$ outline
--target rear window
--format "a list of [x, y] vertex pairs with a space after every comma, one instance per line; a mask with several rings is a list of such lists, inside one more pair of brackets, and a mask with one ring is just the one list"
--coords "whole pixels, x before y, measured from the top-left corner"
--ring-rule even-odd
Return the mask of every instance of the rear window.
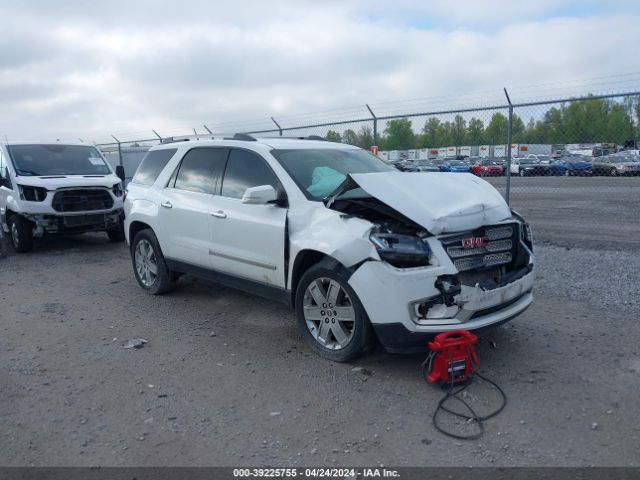
[[144, 185], [152, 185], [178, 149], [162, 149], [160, 150], [150, 151], [144, 158], [138, 168], [135, 175], [132, 180], [132, 183]]

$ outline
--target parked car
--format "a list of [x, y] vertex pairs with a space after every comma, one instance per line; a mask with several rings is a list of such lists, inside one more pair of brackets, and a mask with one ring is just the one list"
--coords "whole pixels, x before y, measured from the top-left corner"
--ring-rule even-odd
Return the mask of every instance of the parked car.
[[415, 163], [417, 171], [424, 172], [440, 172], [440, 167], [436, 166], [434, 162], [430, 160], [417, 160]]
[[391, 163], [397, 169], [404, 172], [409, 171], [409, 172], [413, 172], [418, 171], [417, 168], [413, 162], [411, 162], [404, 160], [399, 160]]
[[471, 172], [479, 176], [500, 176], [504, 175], [505, 168], [503, 164], [494, 159], [488, 158], [484, 158], [478, 162], [471, 167]]
[[[575, 155], [569, 155], [561, 158], [555, 161], [555, 164], [562, 164], [566, 169], [561, 173], [567, 176], [591, 176], [593, 173], [593, 164], [589, 161], [590, 157]], [[554, 163], [551, 166], [553, 170]]]
[[557, 160], [553, 160], [548, 164], [551, 175], [558, 176], [568, 176], [569, 169], [564, 161]]
[[640, 157], [622, 153], [623, 154], [618, 154], [607, 157], [610, 167], [608, 173], [612, 176], [633, 176], [640, 175]]
[[446, 162], [438, 168], [443, 172], [466, 173], [470, 173], [470, 166], [462, 160], [451, 160]]
[[152, 147], [129, 185], [125, 206], [127, 239], [130, 245], [134, 277], [142, 289], [154, 295], [169, 292], [181, 274], [190, 273], [292, 305], [305, 340], [316, 353], [335, 361], [349, 361], [364, 352], [376, 339], [390, 351], [422, 349], [434, 334], [460, 329], [474, 330], [502, 323], [522, 313], [531, 303], [535, 268], [530, 228], [521, 216], [511, 211], [498, 191], [482, 179], [462, 174], [401, 173], [368, 152], [350, 145], [315, 140], [276, 138], [263, 139], [238, 134], [231, 139], [191, 141]]
[[547, 176], [553, 174], [549, 164], [541, 163], [536, 157], [526, 157], [524, 158], [520, 158], [512, 159], [511, 172], [512, 174], [516, 174], [522, 177], [527, 176]]
[[56, 234], [73, 234], [98, 231], [105, 231], [112, 242], [124, 241], [123, 187], [121, 178], [117, 177], [102, 155], [95, 147], [83, 144], [9, 143], [0, 145], [0, 226], [9, 236], [15, 250], [20, 253], [32, 250], [35, 238]]

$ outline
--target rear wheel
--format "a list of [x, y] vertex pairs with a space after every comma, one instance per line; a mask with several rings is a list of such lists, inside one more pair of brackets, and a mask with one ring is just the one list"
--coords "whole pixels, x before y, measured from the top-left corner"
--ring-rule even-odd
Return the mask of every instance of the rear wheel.
[[526, 176], [525, 175], [525, 171], [524, 170], [520, 170], [519, 172], [519, 176], [522, 177]]
[[146, 229], [137, 233], [132, 243], [131, 250], [134, 274], [140, 286], [151, 294], [157, 295], [169, 292], [175, 287], [175, 276], [168, 268], [156, 237], [152, 230]]
[[611, 168], [609, 173], [611, 177], [612, 176], [617, 176], [618, 174], [618, 172], [616, 168]]
[[355, 292], [348, 284], [348, 272], [341, 266], [334, 267], [328, 262], [321, 262], [307, 269], [298, 284], [295, 300], [297, 319], [305, 341], [314, 351], [323, 357], [336, 362], [346, 362], [359, 356], [373, 344], [374, 335], [366, 313]]
[[16, 252], [21, 253], [25, 253], [31, 251], [33, 248], [34, 243], [33, 236], [33, 223], [19, 215], [14, 215], [10, 221], [10, 233], [12, 244]]

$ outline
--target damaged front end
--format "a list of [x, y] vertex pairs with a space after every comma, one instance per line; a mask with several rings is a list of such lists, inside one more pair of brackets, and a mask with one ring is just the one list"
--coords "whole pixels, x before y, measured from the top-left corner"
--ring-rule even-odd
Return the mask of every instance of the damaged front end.
[[[326, 206], [348, 215], [368, 220], [373, 224], [369, 238], [382, 261], [365, 261], [354, 272], [349, 282], [359, 296], [382, 343], [393, 348], [395, 343], [400, 348], [410, 336], [412, 341], [424, 334], [429, 335], [460, 328], [472, 330], [503, 322], [521, 313], [531, 304], [534, 263], [531, 230], [522, 217], [511, 211], [501, 197], [497, 199], [485, 186], [469, 179], [462, 179], [462, 191], [439, 191], [440, 197], [436, 207], [425, 201], [434, 195], [430, 188], [437, 179], [432, 176], [417, 189], [415, 177], [406, 185], [398, 178], [392, 178], [385, 189], [381, 188], [381, 177], [370, 183], [369, 175], [356, 175], [357, 179], [350, 177], [324, 201]], [[399, 208], [406, 199], [415, 200], [405, 208]], [[368, 182], [377, 196], [364, 187]], [[421, 174], [400, 174], [407, 177]], [[397, 339], [399, 330], [403, 341]]]

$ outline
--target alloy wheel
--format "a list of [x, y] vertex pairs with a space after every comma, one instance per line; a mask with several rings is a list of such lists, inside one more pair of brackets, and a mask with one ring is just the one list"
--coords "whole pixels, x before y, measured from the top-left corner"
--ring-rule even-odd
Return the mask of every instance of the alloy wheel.
[[156, 280], [158, 272], [157, 259], [153, 247], [149, 241], [143, 238], [136, 246], [134, 255], [136, 270], [139, 278], [145, 287], [151, 287]]
[[333, 350], [339, 350], [345, 348], [350, 342], [353, 337], [355, 329], [355, 310], [347, 293], [338, 282], [329, 278], [317, 278], [306, 289], [303, 302], [304, 319], [313, 338], [325, 348]]

